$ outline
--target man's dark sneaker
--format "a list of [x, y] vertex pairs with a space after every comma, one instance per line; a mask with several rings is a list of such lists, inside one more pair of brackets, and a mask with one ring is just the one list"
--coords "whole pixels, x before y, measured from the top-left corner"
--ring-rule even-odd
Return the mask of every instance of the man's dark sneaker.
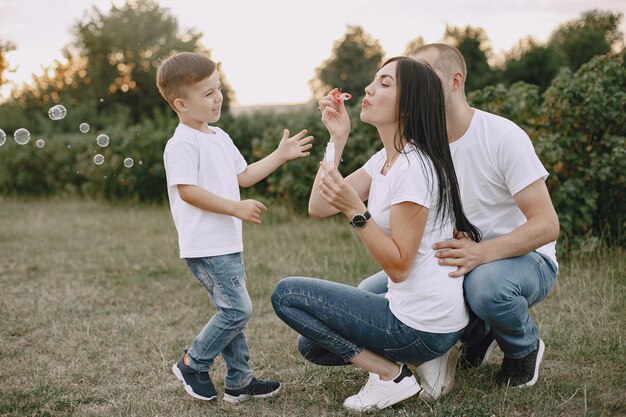
[[179, 361], [172, 366], [172, 370], [175, 375], [183, 384], [185, 390], [188, 394], [197, 399], [207, 401], [217, 400], [217, 393], [213, 384], [207, 372], [198, 371], [187, 365], [187, 354], [185, 354]]
[[501, 385], [520, 388], [525, 387], [529, 387], [535, 384], [538, 378], [538, 371], [543, 355], [545, 348], [544, 342], [539, 338], [536, 348], [524, 358], [516, 359], [504, 358], [500, 372], [496, 376], [496, 382]]
[[468, 347], [468, 346], [463, 345], [459, 362], [462, 369], [467, 369], [486, 365], [490, 359], [498, 344], [490, 330], [489, 333], [480, 341], [476, 344]]
[[254, 398], [268, 398], [278, 393], [281, 387], [280, 383], [276, 381], [268, 381], [258, 380], [253, 377], [251, 382], [246, 387], [239, 389], [225, 389], [224, 400], [230, 403], [239, 403]]

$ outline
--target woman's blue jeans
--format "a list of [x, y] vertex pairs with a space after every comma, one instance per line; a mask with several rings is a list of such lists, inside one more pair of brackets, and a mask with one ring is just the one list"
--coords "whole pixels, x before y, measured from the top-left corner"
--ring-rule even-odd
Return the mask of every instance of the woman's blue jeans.
[[[556, 267], [550, 259], [535, 251], [522, 256], [503, 259], [478, 266], [464, 277], [464, 286], [465, 298], [470, 308], [470, 322], [464, 331], [461, 340], [464, 345], [471, 346], [477, 343], [491, 331], [505, 356], [515, 359], [524, 357], [536, 348], [539, 330], [530, 317], [528, 309], [546, 298], [555, 283], [557, 272]], [[363, 280], [358, 287], [366, 291], [381, 294], [386, 292], [387, 275], [382, 271]]]
[[304, 343], [308, 345], [305, 358], [321, 365], [346, 365], [358, 354], [365, 349], [393, 361], [408, 363], [420, 363], [439, 357], [453, 347], [461, 335], [461, 331], [449, 333], [432, 333], [416, 330], [404, 324], [393, 315], [389, 308], [388, 301], [385, 297], [347, 285], [315, 278], [297, 277], [288, 277], [278, 283], [272, 295], [272, 301], [276, 314], [286, 323], [306, 339], [300, 338], [299, 347]]
[[193, 341], [188, 351], [190, 366], [199, 371], [208, 371], [217, 355], [221, 354], [226, 363], [227, 369], [225, 380], [225, 388], [232, 389], [239, 389], [248, 385], [252, 381], [253, 373], [248, 363], [249, 357], [249, 350], [244, 330], [252, 314], [252, 304], [245, 283], [245, 269], [241, 252], [226, 255], [198, 258], [187, 258], [186, 262], [189, 269], [207, 292], [217, 311]]

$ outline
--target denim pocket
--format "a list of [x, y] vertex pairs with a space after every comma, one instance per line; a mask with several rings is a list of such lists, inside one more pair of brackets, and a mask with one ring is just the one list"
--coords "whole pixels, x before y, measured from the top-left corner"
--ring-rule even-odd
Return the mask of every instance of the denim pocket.
[[190, 258], [186, 260], [187, 266], [194, 276], [203, 287], [209, 294], [213, 295], [214, 283], [206, 269], [205, 265], [202, 258]]
[[407, 345], [399, 348], [389, 349], [385, 349], [385, 357], [391, 360], [407, 363], [424, 362], [435, 358], [446, 352], [435, 352], [425, 343], [421, 337], [417, 337], [414, 341]]

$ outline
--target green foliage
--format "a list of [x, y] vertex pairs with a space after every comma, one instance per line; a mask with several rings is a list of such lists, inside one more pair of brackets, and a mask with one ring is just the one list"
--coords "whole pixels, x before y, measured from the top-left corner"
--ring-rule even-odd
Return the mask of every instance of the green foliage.
[[[240, 116], [235, 119], [222, 120], [218, 124], [227, 131], [246, 159], [250, 163], [260, 159], [275, 150], [285, 128], [289, 129], [291, 136], [304, 129], [315, 138], [310, 157], [290, 161], [282, 166], [265, 180], [257, 184], [248, 192], [270, 201], [286, 204], [301, 211], [306, 210], [313, 180], [325, 150], [328, 134], [321, 121], [319, 110], [312, 105], [308, 110], [279, 113], [263, 112]], [[381, 146], [375, 128], [360, 121], [359, 117], [360, 109], [348, 108], [352, 126], [352, 133], [343, 155], [343, 161], [339, 168], [343, 175], [349, 174], [364, 164]]]
[[[179, 33], [177, 20], [168, 9], [161, 7], [155, 0], [137, 0], [124, 3], [120, 8], [113, 5], [106, 15], [96, 8], [74, 27], [76, 39], [74, 46], [81, 56], [87, 57], [84, 69], [85, 78], [81, 79], [80, 95], [82, 99], [95, 99], [106, 96], [107, 104], [98, 105], [98, 111], [114, 109], [119, 106], [130, 110], [129, 118], [132, 123], [136, 123], [156, 109], [164, 110], [168, 107], [155, 88], [156, 69], [160, 61], [169, 55], [171, 51], [182, 51], [205, 52], [199, 41], [201, 34], [193, 30]], [[87, 77], [92, 81], [86, 82]]]
[[[35, 135], [31, 134], [31, 140], [26, 146], [17, 145], [11, 138], [7, 138], [7, 143], [0, 148], [0, 195], [25, 195], [40, 196], [63, 195], [80, 195], [98, 199], [142, 201], [163, 201], [167, 198], [162, 155], [165, 144], [176, 126], [177, 120], [168, 115], [156, 114], [154, 118], [134, 127], [128, 128], [122, 125], [113, 125], [105, 130], [93, 129], [87, 134], [77, 133], [67, 134]], [[101, 133], [106, 133], [110, 138], [110, 145], [102, 149], [96, 144], [95, 137]], [[41, 149], [34, 147], [35, 139], [43, 137], [46, 143], [45, 147]], [[96, 165], [93, 160], [97, 153], [104, 155], [105, 161], [102, 165]], [[134, 159], [134, 166], [130, 168], [124, 167], [123, 160], [128, 157]]]
[[16, 49], [16, 46], [12, 42], [0, 40], [0, 86], [2, 86], [6, 81], [4, 74], [9, 69], [9, 65], [6, 59], [6, 53], [10, 52]]
[[381, 64], [384, 53], [379, 41], [374, 39], [359, 26], [349, 26], [345, 36], [334, 45], [331, 57], [322, 63], [316, 70], [316, 76], [310, 83], [316, 97], [320, 97], [335, 86], [353, 95], [355, 99], [350, 103], [357, 103], [359, 97], [363, 97], [365, 87], [370, 84]]
[[496, 79], [496, 75], [489, 65], [488, 60], [488, 55], [490, 52], [490, 48], [488, 44], [488, 37], [484, 29], [467, 26], [461, 29], [454, 26], [447, 25], [444, 35], [444, 42], [457, 48], [461, 53], [466, 61], [467, 75], [465, 85], [465, 91], [468, 92], [482, 88], [493, 83]]
[[545, 91], [558, 73], [561, 67], [566, 66], [566, 57], [553, 45], [541, 45], [531, 39], [520, 46], [521, 51], [516, 51], [515, 56], [509, 56], [506, 61], [505, 68], [502, 74], [502, 78], [505, 83], [510, 84], [518, 81], [522, 81], [539, 86], [540, 91]]
[[[119, 7], [112, 5], [107, 14], [94, 7], [73, 29], [75, 38], [72, 44], [64, 52], [65, 62], [56, 62], [48, 73], [34, 78], [34, 84], [22, 91], [14, 92], [14, 100], [0, 106], [0, 125], [11, 130], [20, 127], [44, 131], [51, 127], [55, 133], [74, 131], [80, 123], [85, 122], [103, 127], [114, 124], [132, 126], [152, 117], [153, 113], [169, 111], [168, 104], [160, 95], [155, 85], [157, 67], [161, 61], [173, 51], [189, 51], [210, 54], [199, 42], [201, 34], [193, 30], [180, 32], [176, 19], [167, 8], [161, 7], [155, 0], [137, 0], [127, 2]], [[72, 109], [67, 118], [52, 125], [40, 116], [58, 102]], [[222, 108], [224, 112], [228, 111], [232, 90], [222, 72], [221, 77], [225, 99]], [[20, 114], [14, 111], [15, 106], [21, 110]]]
[[468, 99], [473, 106], [509, 118], [525, 129], [534, 142], [537, 153], [550, 174], [547, 184], [560, 220], [562, 241], [566, 242], [584, 239], [591, 235], [604, 238], [622, 244], [625, 236], [623, 225], [626, 205], [626, 73], [623, 55], [610, 55], [595, 58], [580, 68], [576, 73], [566, 70], [557, 76], [540, 101], [538, 87], [520, 82], [508, 87], [501, 84], [487, 87], [468, 95]]
[[595, 56], [605, 54], [611, 51], [613, 47], [623, 46], [623, 34], [619, 29], [623, 13], [604, 11], [595, 9], [583, 13], [579, 19], [575, 19], [560, 26], [554, 31], [548, 44], [558, 50], [565, 56], [570, 68], [576, 70]]
[[544, 134], [538, 138], [538, 150], [543, 157], [543, 161], [552, 171], [550, 183], [554, 202], [559, 209], [562, 228], [573, 236], [592, 234], [599, 236], [605, 235], [622, 243], [625, 237], [623, 223], [626, 206], [626, 72], [623, 55], [596, 57], [573, 74], [567, 71], [559, 75], [546, 92], [541, 111], [546, 117]]

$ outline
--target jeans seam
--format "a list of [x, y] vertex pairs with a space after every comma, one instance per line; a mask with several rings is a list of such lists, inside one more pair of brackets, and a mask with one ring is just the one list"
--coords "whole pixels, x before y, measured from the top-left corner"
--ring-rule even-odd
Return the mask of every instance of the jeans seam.
[[[283, 314], [298, 323], [300, 326], [308, 328], [313, 330], [320, 331], [320, 330], [300, 321], [286, 313], [283, 307], [285, 306], [284, 299], [288, 296], [297, 296], [315, 300], [318, 301], [322, 301], [322, 300], [312, 297], [306, 294], [302, 294], [298, 292], [293, 291], [289, 291], [279, 295], [279, 302], [277, 303]], [[324, 334], [338, 344], [341, 344], [347, 347], [355, 353], [351, 356], [349, 358], [342, 355], [336, 355], [341, 357], [344, 361], [351, 362], [351, 360], [361, 352], [363, 351], [363, 347], [361, 347], [350, 341], [346, 342], [347, 339], [341, 339], [334, 335], [323, 331]], [[354, 317], [353, 314], [349, 316]]]

